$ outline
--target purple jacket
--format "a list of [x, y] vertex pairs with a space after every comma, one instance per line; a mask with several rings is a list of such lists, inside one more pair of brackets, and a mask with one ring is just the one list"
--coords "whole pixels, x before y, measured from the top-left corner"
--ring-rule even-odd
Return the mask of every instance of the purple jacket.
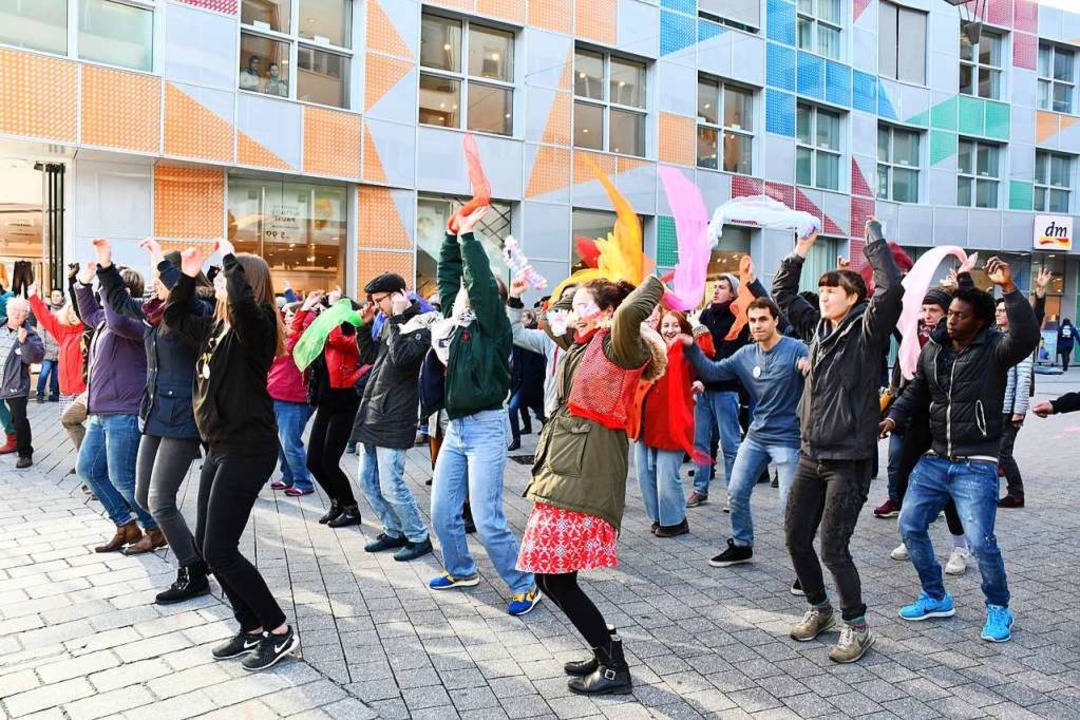
[[144, 345], [144, 326], [140, 320], [116, 314], [111, 307], [102, 308], [90, 286], [78, 286], [76, 290], [79, 314], [85, 324], [96, 329], [89, 352], [88, 383], [88, 413], [103, 415], [138, 414], [147, 376], [147, 363]]

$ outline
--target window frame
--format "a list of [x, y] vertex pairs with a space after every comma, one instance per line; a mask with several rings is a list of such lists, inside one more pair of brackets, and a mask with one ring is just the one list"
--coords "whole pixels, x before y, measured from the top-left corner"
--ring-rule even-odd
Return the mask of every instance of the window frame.
[[[903, 127], [886, 123], [878, 123], [879, 149], [877, 161], [878, 177], [878, 188], [875, 194], [877, 199], [900, 203], [919, 204], [923, 147], [922, 132], [916, 129]], [[896, 133], [902, 133], [912, 136], [917, 144], [917, 164], [913, 166], [897, 162], [895, 154], [895, 139]], [[914, 181], [915, 195], [914, 200], [901, 200], [895, 199], [895, 188], [894, 181], [896, 169], [913, 172], [915, 177]], [[884, 161], [880, 156], [880, 135], [883, 131], [889, 134], [889, 142], [888, 157]], [[880, 174], [883, 167], [887, 171], [886, 194], [882, 196], [880, 182]]]
[[[1033, 190], [1033, 211], [1049, 214], [1071, 214], [1073, 202], [1073, 181], [1076, 165], [1075, 161], [1077, 156], [1040, 149], [1036, 149], [1036, 155]], [[1063, 160], [1067, 163], [1066, 173], [1067, 185], [1053, 184], [1052, 164], [1054, 159]], [[1051, 210], [1049, 200], [1053, 192], [1065, 193], [1066, 205], [1064, 210]], [[1046, 157], [1044, 176], [1040, 177], [1039, 172], [1039, 155]], [[1042, 192], [1044, 203], [1039, 203], [1037, 199]]]
[[[957, 206], [981, 209], [1001, 209], [1001, 189], [1004, 175], [1002, 167], [1003, 162], [1005, 145], [965, 136], [961, 136], [958, 141], [957, 160]], [[996, 174], [987, 176], [979, 175], [978, 157], [980, 148], [994, 148], [997, 153]], [[978, 188], [980, 183], [991, 183], [994, 187], [994, 204], [990, 206], [978, 205]], [[961, 155], [960, 148], [965, 142], [971, 145], [970, 155], [972, 164], [970, 172], [965, 172], [960, 168], [959, 159]], [[965, 205], [960, 203], [960, 183], [966, 181], [971, 183], [969, 191], [971, 203]]]
[[[290, 11], [289, 32], [284, 32], [245, 23], [242, 18], [242, 2], [238, 12], [239, 37], [235, 88], [239, 92], [265, 97], [290, 100], [320, 107], [327, 107], [347, 110], [352, 109], [354, 98], [353, 87], [353, 76], [357, 55], [355, 31], [357, 19], [357, 7], [351, 0], [347, 0], [350, 16], [348, 27], [344, 28], [346, 34], [354, 48], [320, 42], [299, 36], [301, 0], [290, 0]], [[244, 68], [242, 64], [244, 35], [287, 43], [289, 69], [286, 78], [288, 82], [288, 94], [283, 96], [258, 90], [240, 88], [240, 78]], [[329, 105], [313, 100], [306, 100], [298, 97], [299, 85], [299, 58], [301, 45], [314, 52], [321, 52], [345, 58], [348, 64], [348, 70], [341, 79], [344, 97], [341, 105]]]
[[[812, 10], [808, 13], [801, 10], [801, 2], [796, 2], [796, 36], [795, 45], [798, 50], [811, 53], [827, 59], [841, 61], [845, 58], [844, 45], [844, 32], [843, 19], [846, 0], [836, 0], [839, 4], [840, 21], [836, 23], [820, 17], [819, 3], [830, 0], [805, 0], [811, 3]], [[822, 27], [837, 31], [837, 53], [834, 57], [821, 51], [820, 33]], [[799, 43], [799, 25], [804, 22], [810, 23], [812, 43], [810, 48], [803, 47]]]
[[[1068, 48], [1040, 39], [1036, 65], [1037, 91], [1037, 105], [1038, 109], [1051, 112], [1074, 115], [1077, 109], [1076, 96], [1078, 83], [1077, 70], [1078, 53], [1076, 48]], [[1057, 79], [1054, 75], [1057, 53], [1068, 53], [1072, 55], [1072, 78], [1068, 80]], [[1069, 108], [1065, 110], [1056, 110], [1054, 88], [1059, 85], [1070, 88]], [[1041, 62], [1042, 52], [1044, 47], [1050, 51], [1048, 72], [1045, 76], [1041, 70]], [[1047, 105], [1043, 105], [1042, 91], [1043, 87], [1047, 87], [1048, 91], [1046, 95]]]
[[[838, 110], [827, 108], [810, 103], [798, 103], [796, 111], [796, 185], [834, 192], [842, 192], [844, 188], [842, 171], [844, 154], [843, 143], [843, 113]], [[817, 144], [818, 128], [818, 116], [822, 113], [835, 117], [837, 121], [837, 149], [822, 147]], [[837, 184], [836, 188], [828, 187], [822, 187], [819, 183], [817, 168], [819, 152], [825, 154], [836, 159], [837, 165]], [[800, 183], [798, 176], [798, 152], [800, 148], [811, 152], [811, 175], [809, 184]], [[810, 134], [810, 144], [803, 142], [798, 133], [798, 118], [799, 110], [808, 109], [811, 113]]]
[[[961, 30], [959, 41], [961, 50], [959, 63], [960, 71], [958, 81], [958, 90], [959, 94], [971, 97], [995, 100], [1001, 100], [1009, 95], [1005, 86], [1007, 64], [1006, 59], [1008, 51], [1006, 40], [1007, 36], [1005, 32], [990, 30], [983, 28], [979, 42], [973, 45], [967, 44], [971, 49], [973, 60], [967, 60], [962, 52], [967, 38]], [[988, 37], [996, 38], [1000, 43], [1000, 65], [983, 64], [980, 59], [981, 46]], [[981, 83], [982, 74], [985, 69], [993, 79], [995, 72], [999, 78], [997, 94], [986, 97], [979, 94]], [[965, 67], [972, 67], [972, 92], [968, 93], [963, 90], [963, 72]]]
[[[595, 152], [603, 152], [630, 157], [645, 158], [649, 157], [648, 136], [648, 122], [649, 118], [648, 105], [648, 63], [623, 54], [576, 44], [574, 48], [574, 61], [573, 74], [577, 77], [578, 55], [600, 56], [603, 67], [601, 86], [603, 90], [602, 98], [598, 99], [577, 94], [576, 82], [573, 92], [572, 147]], [[639, 66], [643, 82], [641, 89], [642, 102], [641, 107], [613, 102], [610, 96], [611, 68], [613, 60]], [[637, 116], [642, 124], [641, 154], [611, 149], [611, 116], [613, 111]], [[600, 109], [602, 116], [601, 129], [603, 136], [602, 145], [600, 149], [577, 145], [577, 108], [579, 104]]]
[[[711, 123], [698, 112], [696, 120], [696, 135], [700, 143], [702, 130], [715, 133], [717, 151], [715, 168], [703, 163], [700, 152], [695, 151], [696, 156], [696, 167], [706, 169], [717, 170], [733, 174], [752, 176], [754, 164], [756, 114], [757, 96], [753, 88], [735, 83], [704, 73], [698, 73], [698, 108], [701, 104], [701, 84], [709, 84], [716, 87], [716, 111], [717, 123]], [[734, 170], [729, 170], [725, 165], [722, 141], [729, 134], [742, 138], [748, 138], [750, 142], [749, 170], [744, 173]], [[750, 119], [752, 123], [749, 131], [739, 127], [726, 125], [726, 93], [728, 89], [748, 95], [751, 103]]]
[[[459, 71], [451, 71], [424, 65], [422, 53], [418, 53], [418, 90], [424, 76], [444, 78], [457, 82], [459, 99], [458, 122], [456, 126], [426, 123], [419, 120], [420, 105], [418, 100], [417, 121], [418, 126], [462, 130], [500, 137], [518, 137], [518, 129], [515, 123], [518, 94], [517, 90], [519, 33], [497, 25], [474, 20], [470, 17], [462, 17], [433, 12], [425, 8], [421, 14], [420, 29], [421, 44], [423, 41], [423, 22], [427, 17], [457, 24], [460, 28]], [[470, 30], [474, 26], [484, 30], [510, 35], [510, 81], [471, 75], [469, 71]], [[502, 133], [469, 127], [469, 88], [474, 85], [494, 87], [509, 93], [510, 118], [507, 118], [510, 132]]]
[[[928, 86], [927, 75], [927, 45], [929, 22], [929, 14], [924, 11], [898, 4], [889, 0], [881, 0], [879, 7], [879, 75], [899, 82], [912, 84], [924, 87]], [[921, 18], [922, 26], [922, 40], [921, 79], [916, 81], [902, 76], [906, 75], [901, 69], [903, 65], [901, 61], [903, 55], [902, 51], [903, 21], [904, 16], [917, 16]], [[895, 37], [891, 38], [895, 44], [892, 48], [893, 73], [885, 72], [881, 66], [881, 51], [889, 48], [881, 31], [882, 23], [880, 14], [886, 12], [895, 13]]]

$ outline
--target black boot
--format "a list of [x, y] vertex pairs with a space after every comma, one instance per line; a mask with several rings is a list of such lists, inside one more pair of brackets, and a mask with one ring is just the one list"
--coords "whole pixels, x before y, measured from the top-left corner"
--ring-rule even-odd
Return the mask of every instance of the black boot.
[[584, 695], [628, 694], [632, 692], [633, 686], [627, 663], [625, 662], [621, 640], [618, 636], [613, 636], [607, 648], [595, 648], [600, 667], [588, 676], [583, 678], [573, 678], [567, 682], [569, 690], [575, 694]]
[[361, 524], [361, 515], [357, 504], [342, 507], [338, 516], [327, 523], [328, 527], [335, 528], [339, 528]]
[[337, 500], [332, 500], [330, 507], [326, 514], [320, 518], [318, 522], [321, 524], [327, 524], [339, 517], [342, 514], [343, 510]]
[[163, 605], [174, 604], [210, 593], [210, 589], [207, 577], [207, 566], [200, 560], [189, 566], [182, 566], [178, 569], [176, 581], [166, 590], [158, 594], [155, 599], [156, 604]]
[[[564, 669], [565, 673], [572, 676], [583, 677], [590, 675], [598, 669], [599, 665], [599, 660], [596, 651], [594, 650], [593, 656], [586, 660], [578, 661], [570, 661], [564, 664]], [[609, 635], [616, 636], [616, 628], [611, 625], [606, 625]]]

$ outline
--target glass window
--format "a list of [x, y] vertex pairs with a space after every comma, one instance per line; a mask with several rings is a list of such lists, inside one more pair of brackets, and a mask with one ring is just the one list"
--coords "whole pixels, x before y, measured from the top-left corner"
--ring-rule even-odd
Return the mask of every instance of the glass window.
[[6, 0], [0, 3], [0, 42], [7, 44], [66, 56], [68, 52], [67, 32], [68, 24], [68, 0], [25, 0], [21, 2]]
[[993, 99], [1001, 99], [1002, 91], [1001, 83], [1003, 70], [1002, 59], [1004, 40], [1002, 35], [983, 29], [979, 41], [976, 45], [972, 45], [964, 32], [960, 33], [960, 54], [961, 58], [959, 91], [964, 94]]
[[840, 59], [842, 54], [841, 39], [841, 0], [800, 0], [798, 4], [797, 27], [797, 45], [801, 49], [834, 59]]
[[[298, 50], [297, 99], [337, 107], [346, 107], [350, 58], [336, 53], [322, 51], [301, 44]], [[287, 96], [289, 91], [285, 88], [278, 95]], [[266, 92], [272, 94], [271, 89], [267, 87]]]
[[831, 190], [839, 190], [841, 173], [840, 168], [841, 157], [840, 148], [840, 118], [838, 114], [808, 105], [798, 105], [796, 127], [797, 144], [796, 153], [796, 183]]
[[917, 132], [886, 125], [879, 125], [878, 134], [878, 198], [901, 202], [917, 203], [920, 160], [920, 136]]
[[926, 84], [926, 33], [927, 13], [883, 1], [879, 7], [879, 74], [886, 77], [922, 85]]
[[[270, 73], [270, 68], [276, 68], [278, 78], [288, 78], [289, 43], [262, 36], [242, 32], [241, 37], [240, 57], [241, 69], [239, 79], [239, 89], [255, 92], [266, 93], [282, 96], [282, 85], [284, 85], [284, 97], [288, 96], [287, 80], [276, 80]], [[280, 71], [285, 67], [285, 72]]]
[[957, 205], [984, 208], [997, 208], [1000, 182], [1000, 162], [1001, 146], [968, 139], [960, 139], [959, 144], [958, 160]]
[[[578, 49], [575, 54], [574, 83], [576, 99], [574, 105], [574, 144], [578, 147], [644, 157], [646, 149], [645, 135], [646, 115], [642, 110], [646, 107], [645, 65], [624, 58]], [[711, 104], [715, 115], [715, 100], [702, 102], [699, 97], [699, 109], [710, 111], [703, 104]]]
[[298, 292], [344, 285], [344, 255], [347, 245], [347, 217], [348, 189], [343, 186], [268, 181], [230, 176], [228, 187], [228, 235], [238, 251], [254, 253], [264, 257], [273, 272], [275, 288], [280, 290], [286, 280]]
[[698, 0], [699, 14], [706, 19], [749, 32], [757, 32], [760, 24], [760, 12], [761, 4], [760, 0]]
[[317, 44], [327, 44], [347, 48], [351, 47], [352, 14], [353, 0], [299, 0], [299, 37], [314, 41]]
[[820, 236], [810, 250], [804, 262], [799, 287], [799, 292], [811, 292], [817, 294], [819, 290], [818, 282], [821, 276], [836, 267], [842, 241], [836, 238]]
[[715, 287], [715, 283], [723, 274], [730, 273], [738, 276], [740, 264], [743, 257], [750, 254], [751, 237], [752, 231], [749, 227], [728, 224], [723, 227], [723, 242], [711, 252], [707, 272], [706, 298], [711, 298]]
[[[420, 95], [419, 123], [445, 127], [464, 128], [475, 131], [503, 135], [513, 135], [514, 35], [510, 33], [480, 25], [424, 14], [422, 18], [421, 35], [421, 64], [425, 71], [420, 74]], [[460, 57], [467, 58], [463, 71]], [[461, 106], [466, 109], [464, 119], [460, 110]]]
[[754, 96], [751, 90], [731, 85], [721, 85], [720, 81], [702, 75], [699, 79], [698, 156], [698, 166], [742, 174], [752, 174]]
[[1071, 208], [1071, 192], [1073, 169], [1073, 156], [1045, 151], [1037, 151], [1035, 164], [1034, 211], [1061, 213], [1068, 214]]
[[[425, 299], [438, 292], [437, 277], [437, 261], [445, 235], [445, 227], [450, 216], [468, 200], [453, 196], [437, 196], [421, 195], [417, 202], [417, 217], [416, 292]], [[488, 256], [494, 275], [508, 284], [511, 278], [511, 274], [505, 263], [502, 253], [505, 239], [513, 234], [511, 225], [512, 207], [509, 203], [493, 200], [489, 211], [480, 222], [476, 231]]]
[[1038, 105], [1040, 109], [1069, 114], [1074, 113], [1074, 97], [1076, 84], [1075, 65], [1075, 51], [1046, 43], [1041, 43], [1039, 48], [1038, 75]]
[[78, 40], [79, 58], [132, 69], [148, 71], [152, 70], [153, 30], [153, 10], [104, 0], [81, 0], [79, 7], [79, 35]]
[[241, 20], [243, 24], [253, 26], [260, 29], [284, 33], [289, 33], [291, 24], [291, 0], [243, 0], [241, 8]]

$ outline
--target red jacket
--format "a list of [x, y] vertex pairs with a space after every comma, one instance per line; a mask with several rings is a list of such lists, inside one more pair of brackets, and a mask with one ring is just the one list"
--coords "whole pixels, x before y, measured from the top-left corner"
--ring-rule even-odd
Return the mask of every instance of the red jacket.
[[[663, 450], [682, 451], [694, 456], [694, 402], [692, 392], [692, 384], [695, 378], [692, 366], [685, 357], [683, 344], [677, 341], [668, 347], [668, 361], [666, 373], [650, 387], [645, 397], [642, 416], [643, 422], [641, 441], [647, 447]], [[713, 350], [710, 334], [704, 333], [697, 341], [707, 356], [712, 356]]]
[[297, 312], [286, 334], [285, 344], [286, 354], [274, 358], [268, 373], [268, 393], [276, 401], [299, 403], [307, 403], [306, 381], [304, 375], [295, 364], [292, 354], [304, 330], [313, 318], [309, 313]]
[[[340, 326], [334, 328], [328, 335], [323, 351], [324, 359], [328, 368], [330, 387], [334, 389], [352, 388], [362, 375], [359, 348], [355, 334], [345, 335]], [[315, 318], [309, 311], [298, 310], [293, 322], [293, 328], [306, 328]], [[369, 331], [366, 327], [357, 331]]]
[[59, 386], [61, 394], [68, 396], [80, 395], [86, 388], [83, 372], [82, 336], [85, 329], [83, 324], [69, 325], [61, 322], [50, 310], [40, 298], [35, 295], [29, 298], [31, 309], [38, 322], [56, 339], [59, 345]]

